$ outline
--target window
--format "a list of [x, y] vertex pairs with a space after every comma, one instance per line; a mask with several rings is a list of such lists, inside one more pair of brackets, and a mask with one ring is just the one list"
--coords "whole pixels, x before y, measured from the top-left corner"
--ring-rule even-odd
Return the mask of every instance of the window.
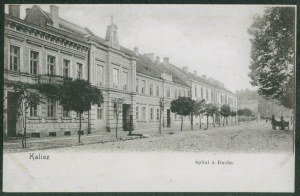
[[175, 92], [175, 99], [177, 99], [177, 90], [176, 88], [174, 94]]
[[136, 120], [140, 119], [139, 118], [139, 107], [136, 107]]
[[15, 46], [10, 46], [10, 65], [9, 69], [12, 71], [19, 71], [20, 63], [20, 48]]
[[77, 78], [82, 79], [83, 75], [83, 65], [81, 63], [77, 63]]
[[144, 95], [145, 91], [146, 81], [144, 80], [142, 80], [142, 86], [141, 93], [143, 93]]
[[159, 120], [160, 113], [160, 109], [157, 109], [156, 116], [156, 120]]
[[197, 97], [197, 87], [195, 87], [195, 97]]
[[153, 120], [154, 115], [153, 112], [153, 108], [151, 108], [150, 111], [150, 120]]
[[179, 92], [178, 96], [181, 97], [181, 90], [179, 90]]
[[176, 120], [177, 118], [177, 114], [175, 113], [174, 119]]
[[37, 73], [38, 66], [39, 60], [38, 62], [39, 53], [34, 51], [31, 51], [30, 54], [30, 74], [36, 75]]
[[53, 56], [48, 55], [47, 58], [47, 70], [49, 75], [54, 75], [55, 73], [55, 57]]
[[227, 95], [225, 95], [225, 102], [227, 105]]
[[102, 119], [102, 115], [103, 109], [100, 107], [98, 107], [97, 110], [97, 119], [99, 119], [97, 120]]
[[201, 87], [201, 99], [203, 99], [203, 87]]
[[97, 66], [96, 70], [97, 68], [96, 75], [97, 73], [96, 79], [96, 83], [99, 87], [100, 86], [103, 84], [103, 66], [99, 65], [97, 65]]
[[139, 79], [137, 77], [136, 82], [136, 92], [139, 92]]
[[153, 85], [154, 84], [150, 83], [150, 87], [149, 92], [150, 95], [153, 95]]
[[28, 109], [30, 109], [30, 115], [31, 117], [36, 116], [37, 116], [37, 105], [33, 105], [35, 106], [32, 106]]
[[63, 76], [66, 77], [70, 77], [70, 72], [69, 74], [70, 68], [70, 61], [69, 60], [63, 59]]
[[142, 121], [146, 121], [146, 107], [142, 107]]
[[113, 88], [118, 88], [119, 80], [119, 70], [114, 68], [113, 71]]
[[206, 100], [208, 100], [208, 89], [206, 89]]
[[156, 96], [159, 96], [159, 85], [157, 83], [156, 88]]
[[55, 99], [52, 97], [48, 97], [47, 102], [47, 116], [50, 117], [55, 117], [55, 109], [56, 111]]
[[64, 107], [63, 110], [63, 117], [70, 117], [70, 112], [66, 110], [65, 109]]
[[168, 86], [167, 89], [167, 97], [170, 97], [170, 86]]
[[183, 91], [183, 96], [186, 97], [186, 91]]
[[211, 93], [211, 100], [214, 101], [214, 94], [212, 90]]
[[125, 82], [124, 80], [124, 84], [123, 88], [124, 90], [128, 90], [128, 72], [123, 72], [124, 78]]

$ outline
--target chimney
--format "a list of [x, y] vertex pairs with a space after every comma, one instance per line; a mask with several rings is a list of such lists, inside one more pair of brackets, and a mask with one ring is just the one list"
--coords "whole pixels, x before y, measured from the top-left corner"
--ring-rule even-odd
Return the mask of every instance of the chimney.
[[202, 75], [202, 78], [207, 79], [207, 76], [206, 75]]
[[138, 48], [136, 47], [134, 47], [134, 52], [137, 57], [139, 55], [138, 50]]
[[149, 54], [144, 54], [145, 56], [149, 58], [153, 63], [154, 61], [154, 53], [147, 53]]
[[164, 65], [165, 64], [169, 64], [169, 57], [164, 57], [163, 60]]
[[188, 74], [188, 67], [187, 66], [183, 66], [183, 68], [182, 68], [185, 73]]
[[19, 5], [13, 4], [15, 5], [9, 5], [9, 15], [16, 17], [16, 18], [20, 18], [20, 5]]
[[160, 57], [158, 56], [156, 56], [156, 63], [159, 64], [160, 64]]
[[59, 7], [55, 5], [50, 5], [50, 12], [52, 19], [53, 23], [53, 27], [58, 28], [59, 28]]
[[194, 72], [193, 72], [196, 77], [197, 75], [197, 71], [195, 69]]
[[28, 15], [31, 9], [32, 8], [26, 8], [26, 17]]

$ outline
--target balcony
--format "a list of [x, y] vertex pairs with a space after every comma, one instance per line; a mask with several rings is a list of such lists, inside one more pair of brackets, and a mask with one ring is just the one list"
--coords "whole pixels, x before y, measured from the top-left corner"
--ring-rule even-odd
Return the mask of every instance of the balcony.
[[50, 84], [48, 83], [56, 84], [60, 84], [66, 79], [72, 80], [70, 79], [72, 78], [56, 75], [49, 74], [46, 74], [42, 75], [38, 75], [38, 83], [43, 84]]

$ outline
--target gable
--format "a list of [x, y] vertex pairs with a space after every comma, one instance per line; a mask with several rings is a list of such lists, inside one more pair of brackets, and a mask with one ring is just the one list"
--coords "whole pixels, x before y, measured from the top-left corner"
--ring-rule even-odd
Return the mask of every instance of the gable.
[[43, 12], [36, 6], [33, 6], [28, 14], [25, 19], [25, 21], [35, 24], [40, 26], [45, 27], [47, 26], [47, 18]]

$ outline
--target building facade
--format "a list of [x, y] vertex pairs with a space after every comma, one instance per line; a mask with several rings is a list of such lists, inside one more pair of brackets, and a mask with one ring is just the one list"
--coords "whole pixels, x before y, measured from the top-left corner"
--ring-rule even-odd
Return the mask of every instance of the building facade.
[[[105, 131], [110, 131], [116, 127], [128, 131], [130, 122], [134, 124], [137, 129], [157, 128], [159, 124], [160, 104], [161, 100], [165, 106], [162, 115], [162, 122], [164, 127], [172, 127], [180, 125], [180, 118], [169, 110], [171, 101], [181, 96], [203, 99], [221, 105], [228, 102], [235, 111], [237, 102], [236, 96], [213, 79], [207, 79], [188, 72], [186, 67], [181, 69], [171, 64], [166, 56], [161, 63], [159, 57], [154, 58], [154, 54], [139, 54], [138, 49], [130, 50], [120, 45], [118, 41], [118, 27], [112, 22], [108, 25], [105, 38], [100, 37], [94, 34], [88, 28], [84, 28], [63, 19], [59, 17], [59, 7], [52, 5], [49, 12], [44, 11], [40, 7], [35, 5], [31, 8], [26, 10], [26, 19], [20, 19], [20, 5], [9, 5], [9, 13], [5, 14], [4, 43], [4, 114], [3, 129], [7, 136], [14, 137], [23, 133], [22, 117], [17, 117], [14, 112], [16, 105], [16, 97], [12, 88], [7, 85], [11, 81], [19, 81], [32, 84], [53, 82], [64, 77], [86, 79], [94, 86], [102, 90], [104, 97], [104, 103], [99, 106], [92, 106], [91, 110], [85, 113], [83, 117], [83, 123], [84, 131], [98, 132]], [[56, 98], [48, 95], [42, 95], [45, 103], [30, 108], [27, 117], [27, 130], [28, 136], [35, 137], [72, 135], [77, 134], [79, 123], [79, 116], [73, 111], [65, 111]], [[119, 117], [118, 125], [116, 125], [115, 106], [112, 99], [119, 98], [124, 100]], [[185, 117], [184, 122], [189, 124], [189, 117]]]

